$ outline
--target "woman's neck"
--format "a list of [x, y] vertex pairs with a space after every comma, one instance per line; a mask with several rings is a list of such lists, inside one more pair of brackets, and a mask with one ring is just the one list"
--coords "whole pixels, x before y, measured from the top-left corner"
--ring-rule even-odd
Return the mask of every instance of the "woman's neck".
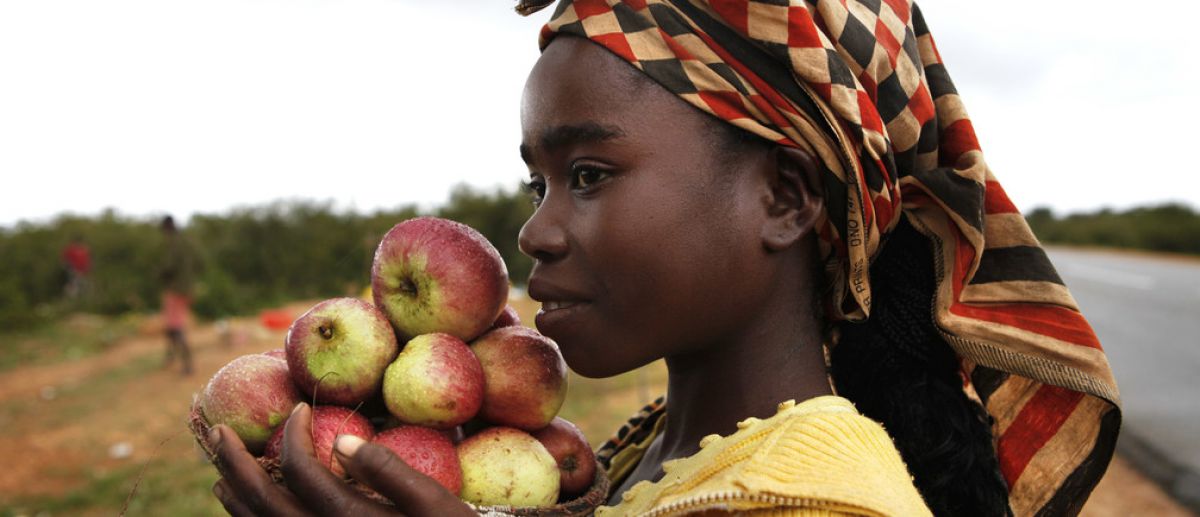
[[736, 423], [748, 417], [766, 418], [775, 414], [779, 403], [790, 398], [799, 401], [832, 393], [826, 370], [821, 333], [815, 315], [807, 318], [802, 315], [814, 314], [804, 300], [792, 300], [793, 303], [774, 304], [779, 310], [761, 314], [758, 320], [747, 325], [744, 334], [692, 354], [667, 358], [668, 373], [667, 418], [661, 440], [654, 449], [656, 462], [688, 456], [698, 451], [700, 439], [710, 434], [728, 435], [736, 431]]

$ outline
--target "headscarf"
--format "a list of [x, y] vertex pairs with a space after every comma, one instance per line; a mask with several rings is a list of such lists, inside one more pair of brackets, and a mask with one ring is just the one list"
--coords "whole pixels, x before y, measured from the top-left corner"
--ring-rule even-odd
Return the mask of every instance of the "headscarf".
[[[777, 144], [801, 148], [818, 157], [824, 169], [825, 218], [819, 225], [820, 250], [831, 286], [827, 309], [834, 320], [862, 320], [871, 313], [870, 265], [903, 215], [932, 242], [937, 280], [932, 314], [944, 338], [961, 358], [968, 391], [978, 396], [994, 419], [993, 431], [1002, 475], [1009, 486], [1011, 508], [1018, 516], [1075, 509], [1094, 487], [1112, 455], [1120, 419], [1119, 396], [1108, 362], [1096, 337], [1027, 224], [985, 163], [970, 121], [917, 6], [908, 0], [562, 0], [540, 35], [543, 50], [558, 33], [584, 37], [613, 52], [698, 109]], [[535, 11], [554, 0], [526, 0], [517, 10]]]

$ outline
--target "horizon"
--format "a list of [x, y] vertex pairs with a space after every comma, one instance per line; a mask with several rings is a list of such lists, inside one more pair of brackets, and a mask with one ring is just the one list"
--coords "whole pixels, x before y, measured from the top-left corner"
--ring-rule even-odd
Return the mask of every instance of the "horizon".
[[[23, 219], [8, 223], [0, 223], [0, 231], [16, 230], [25, 227], [43, 227], [52, 225], [61, 220], [74, 218], [94, 220], [104, 217], [111, 212], [116, 219], [127, 221], [155, 222], [167, 215], [172, 215], [180, 226], [187, 228], [193, 217], [228, 217], [239, 211], [261, 210], [275, 206], [287, 207], [293, 205], [321, 206], [331, 213], [342, 215], [367, 216], [380, 213], [414, 208], [421, 214], [431, 214], [449, 202], [448, 198], [439, 203], [402, 203], [387, 207], [374, 207], [367, 209], [350, 206], [341, 206], [335, 199], [278, 198], [249, 204], [231, 206], [219, 211], [191, 213], [181, 217], [164, 211], [138, 214], [125, 213], [116, 207], [106, 207], [91, 213], [82, 213], [66, 211], [34, 219]], [[1107, 211], [1118, 213], [1168, 206], [1183, 206], [1200, 215], [1200, 204], [1179, 200], [1164, 200], [1126, 206], [1101, 206], [1067, 211], [1059, 210], [1047, 205], [1035, 206], [1020, 209], [1022, 216], [1028, 217], [1032, 211], [1047, 208], [1057, 220], [1066, 217], [1092, 215]], [[493, 192], [496, 190], [479, 188], [476, 192]]]

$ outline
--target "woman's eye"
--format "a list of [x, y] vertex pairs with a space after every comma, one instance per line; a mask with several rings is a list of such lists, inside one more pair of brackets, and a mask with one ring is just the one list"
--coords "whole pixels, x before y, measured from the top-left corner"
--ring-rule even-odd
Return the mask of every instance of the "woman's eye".
[[536, 206], [541, 203], [545, 195], [545, 184], [543, 180], [535, 179], [523, 184], [525, 190], [528, 194], [532, 203]]
[[589, 189], [599, 182], [607, 178], [609, 174], [603, 171], [585, 166], [577, 166], [572, 169], [573, 183], [573, 188], [583, 190]]

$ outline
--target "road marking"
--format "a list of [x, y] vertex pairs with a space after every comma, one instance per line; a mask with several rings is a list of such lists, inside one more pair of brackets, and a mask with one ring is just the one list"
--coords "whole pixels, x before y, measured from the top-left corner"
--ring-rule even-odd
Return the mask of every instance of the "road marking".
[[1060, 264], [1057, 268], [1068, 276], [1116, 286], [1142, 290], [1151, 290], [1156, 283], [1153, 277], [1102, 267], [1077, 264]]

